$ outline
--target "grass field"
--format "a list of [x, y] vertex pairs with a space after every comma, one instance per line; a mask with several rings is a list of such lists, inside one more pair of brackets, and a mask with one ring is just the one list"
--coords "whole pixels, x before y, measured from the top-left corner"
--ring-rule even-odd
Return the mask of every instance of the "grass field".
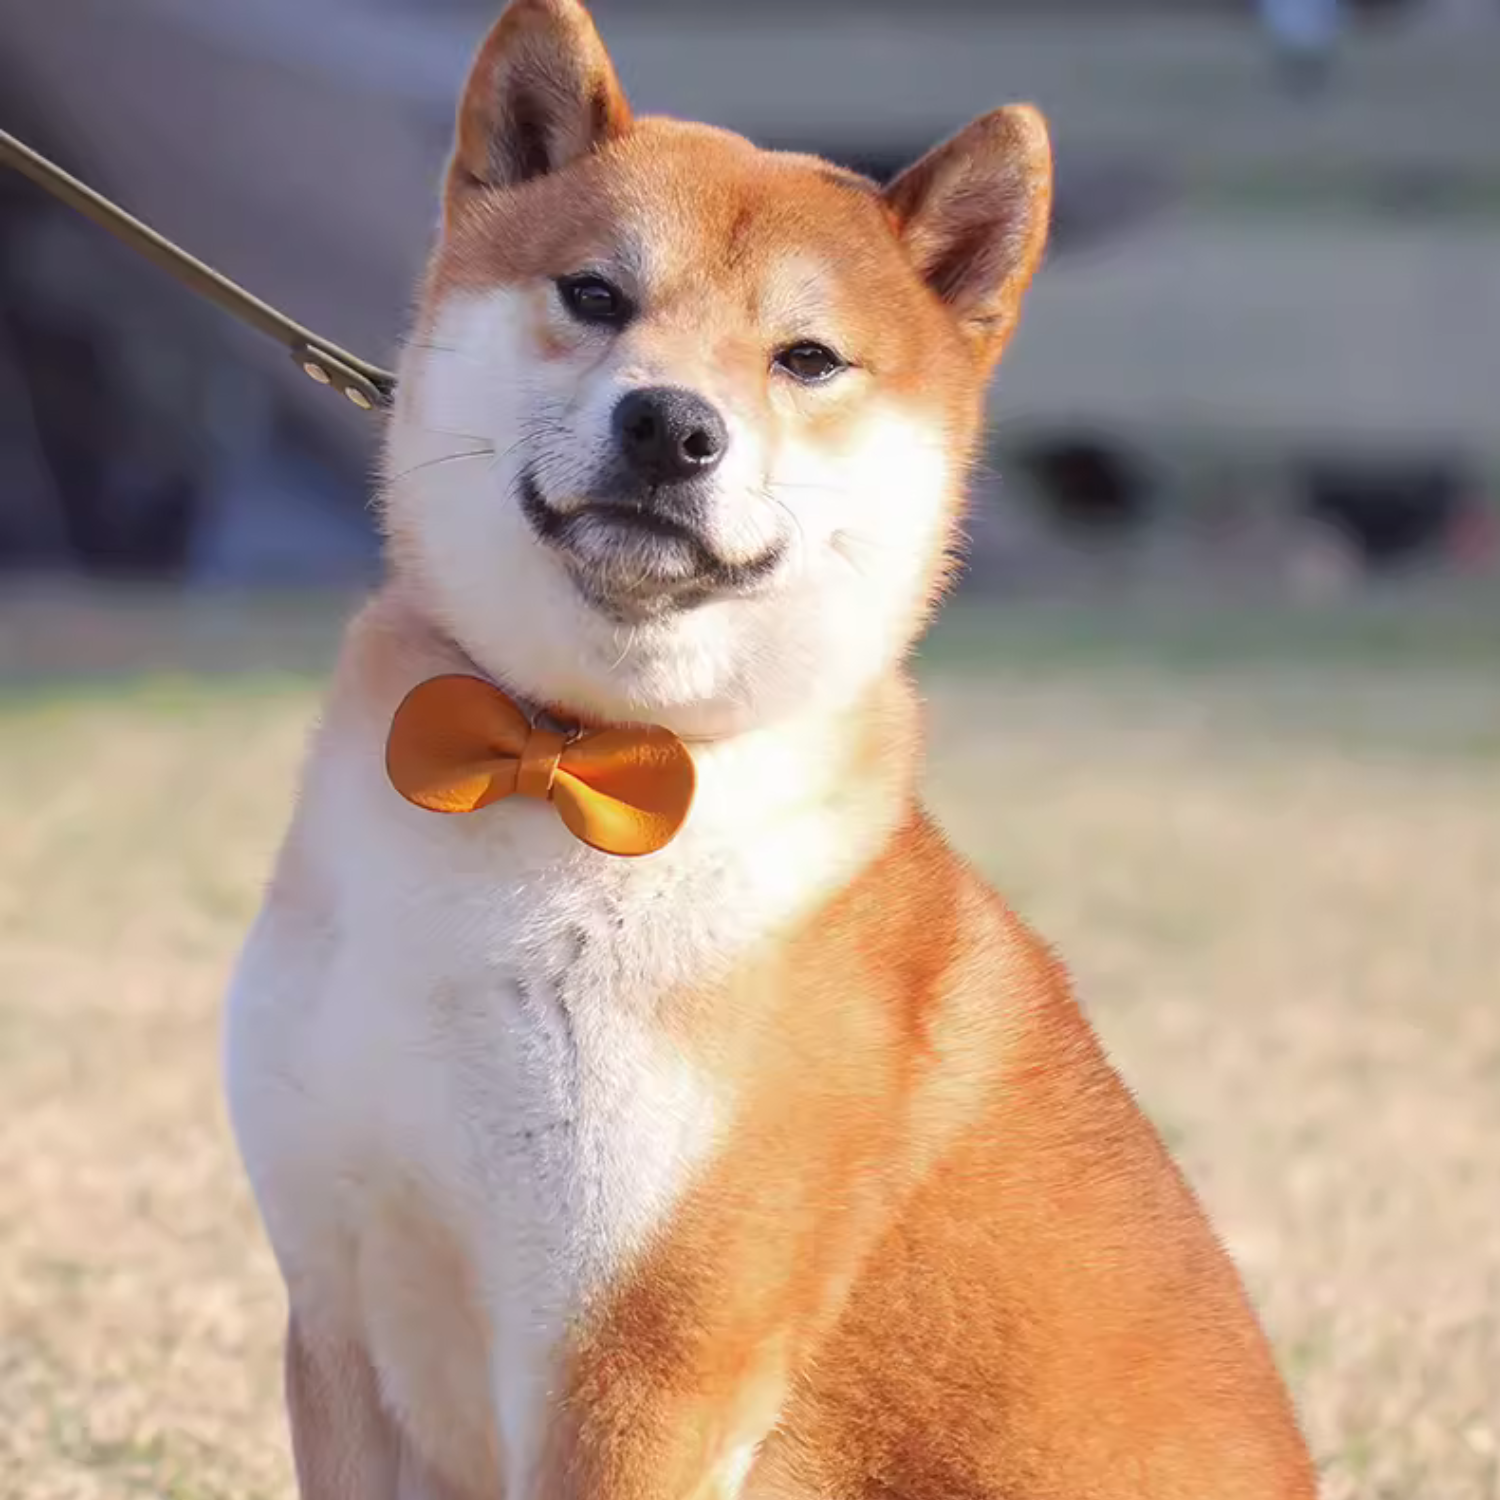
[[[1219, 624], [962, 611], [923, 664], [934, 719], [931, 795], [955, 835], [1065, 954], [1113, 1054], [1189, 1170], [1247, 1275], [1293, 1385], [1333, 1500], [1496, 1500], [1500, 1495], [1500, 620], [1413, 626], [1401, 616]], [[90, 1500], [142, 1495], [247, 1500], [290, 1493], [278, 1391], [279, 1289], [227, 1136], [217, 1081], [218, 995], [285, 817], [299, 746], [317, 699], [312, 675], [214, 671], [215, 655], [247, 668], [277, 657], [305, 670], [327, 651], [326, 613], [261, 631], [78, 602], [0, 622], [0, 917], [0, 1498]], [[142, 658], [174, 665], [172, 677], [58, 678], [96, 661], [117, 669]]]

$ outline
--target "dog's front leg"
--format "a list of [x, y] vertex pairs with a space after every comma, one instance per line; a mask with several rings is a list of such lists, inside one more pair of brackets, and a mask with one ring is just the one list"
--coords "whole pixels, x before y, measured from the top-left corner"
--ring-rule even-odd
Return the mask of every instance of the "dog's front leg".
[[310, 1337], [294, 1313], [289, 1323], [285, 1355], [285, 1391], [301, 1500], [397, 1500], [400, 1469], [400, 1441], [393, 1422], [380, 1401], [376, 1375], [362, 1347], [334, 1338]]
[[577, 1365], [568, 1396], [552, 1426], [535, 1500], [737, 1500], [761, 1445], [776, 1423], [787, 1391], [786, 1342], [778, 1333], [736, 1338], [729, 1328], [704, 1326], [702, 1343], [696, 1349], [671, 1349], [672, 1338], [653, 1338], [649, 1330], [618, 1329], [592, 1344]]

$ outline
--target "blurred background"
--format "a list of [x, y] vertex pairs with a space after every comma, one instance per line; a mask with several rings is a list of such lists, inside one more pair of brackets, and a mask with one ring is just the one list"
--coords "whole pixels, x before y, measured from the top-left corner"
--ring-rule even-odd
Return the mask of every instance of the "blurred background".
[[[1494, 573], [1500, 460], [1500, 0], [1017, 0], [733, 5], [716, 0], [600, 0], [598, 18], [643, 107], [721, 122], [769, 143], [816, 150], [881, 177], [996, 100], [1034, 98], [1057, 131], [1059, 195], [1052, 255], [996, 395], [993, 472], [975, 530], [972, 582], [999, 589], [1245, 586], [1333, 592], [1412, 572]], [[429, 233], [455, 93], [491, 0], [21, 0], [0, 24], [0, 90], [8, 126], [261, 295], [377, 362], [390, 359]], [[277, 348], [232, 325], [18, 179], [0, 182], [0, 568], [28, 574], [287, 586], [368, 576], [374, 563], [366, 482], [376, 425], [310, 390]]]
[[[962, 592], [920, 662], [936, 721], [931, 794], [960, 841], [1068, 956], [1105, 1039], [1211, 1207], [1268, 1321], [1334, 1499], [1495, 1500], [1500, 1496], [1500, 192], [1500, 0], [596, 0], [595, 17], [638, 109], [698, 117], [885, 176], [978, 112], [1011, 98], [1041, 104], [1057, 139], [1058, 195], [1052, 248], [997, 383]], [[14, 176], [0, 175], [0, 1497], [286, 1495], [278, 1390], [279, 1291], [227, 1139], [217, 1092], [216, 999], [286, 816], [299, 749], [342, 618], [380, 569], [368, 484], [380, 424], [307, 381], [287, 357]], [[430, 234], [458, 84], [498, 0], [11, 0], [0, 13], [0, 123], [284, 311], [370, 359], [389, 364]]]

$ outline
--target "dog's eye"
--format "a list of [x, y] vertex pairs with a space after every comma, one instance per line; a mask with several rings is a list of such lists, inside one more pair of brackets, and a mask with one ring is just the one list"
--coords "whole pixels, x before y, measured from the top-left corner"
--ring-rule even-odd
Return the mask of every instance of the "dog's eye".
[[624, 325], [634, 310], [625, 294], [600, 276], [591, 273], [562, 277], [555, 283], [564, 306], [572, 316], [584, 323], [612, 326]]
[[803, 341], [781, 350], [775, 357], [774, 364], [800, 382], [806, 384], [818, 384], [826, 381], [846, 368], [846, 362], [837, 353], [826, 346], [815, 342]]

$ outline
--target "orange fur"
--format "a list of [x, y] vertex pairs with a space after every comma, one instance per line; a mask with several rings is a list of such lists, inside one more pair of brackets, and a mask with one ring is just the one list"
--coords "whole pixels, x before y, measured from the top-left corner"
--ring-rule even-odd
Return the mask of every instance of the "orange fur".
[[[585, 382], [609, 359], [641, 378], [710, 390], [763, 445], [768, 470], [792, 448], [838, 465], [893, 411], [942, 443], [945, 465], [917, 543], [917, 584], [890, 597], [889, 645], [865, 677], [858, 652], [827, 707], [777, 699], [749, 667], [712, 704], [683, 703], [651, 676], [619, 689], [615, 669], [539, 681], [506, 630], [468, 640], [442, 574], [454, 553], [424, 546], [433, 499], [404, 490], [388, 509], [394, 581], [351, 632], [300, 815], [319, 830], [389, 824], [402, 858], [451, 857], [457, 911], [420, 915], [414, 886], [396, 907], [456, 947], [484, 911], [550, 880], [573, 881], [623, 928], [626, 894], [613, 873], [530, 837], [526, 810], [500, 806], [440, 836], [367, 780], [395, 704], [423, 676], [477, 668], [589, 722], [648, 708], [689, 738], [705, 765], [764, 754], [768, 789], [745, 787], [744, 845], [778, 818], [839, 877], [781, 908], [774, 890], [752, 941], [702, 939], [722, 911], [687, 911], [678, 939], [698, 965], [687, 977], [646, 947], [619, 960], [635, 989], [557, 995], [645, 1016], [642, 1074], [657, 1089], [704, 1079], [705, 1154], [686, 1164], [663, 1213], [568, 1310], [565, 1334], [524, 1374], [546, 1393], [536, 1462], [517, 1468], [528, 1412], [500, 1382], [507, 1332], [487, 1240], [465, 1218], [478, 1176], [448, 1195], [424, 1150], [451, 1122], [418, 1118], [388, 1174], [359, 1106], [340, 1099], [379, 1207], [357, 1200], [327, 1231], [322, 1190], [270, 1125], [293, 1072], [303, 1093], [333, 1083], [258, 1031], [276, 1005], [312, 1032], [317, 1006], [268, 973], [313, 974], [341, 933], [340, 864], [306, 830], [289, 840], [247, 972], [238, 1111], [278, 1233], [294, 1307], [288, 1394], [307, 1500], [493, 1499], [518, 1472], [516, 1500], [791, 1500], [1311, 1500], [1316, 1482], [1289, 1403], [1234, 1269], [1153, 1130], [1105, 1059], [1055, 959], [947, 845], [919, 807], [920, 711], [900, 660], [941, 590], [964, 469], [979, 439], [983, 391], [1043, 250], [1051, 189], [1046, 131], [1032, 110], [995, 111], [936, 149], [885, 190], [809, 157], [770, 153], [709, 127], [634, 118], [585, 11], [571, 0], [517, 0], [482, 47], [461, 105], [443, 223], [416, 321], [428, 336], [452, 307], [503, 290], [535, 376]], [[642, 307], [616, 345], [558, 318], [548, 283], [583, 268], [604, 268]], [[536, 1001], [529, 949], [476, 926], [493, 1005]], [[829, 340], [851, 359], [835, 385], [800, 389], [775, 372], [771, 351], [804, 337]], [[402, 1037], [404, 999], [433, 1008], [422, 1046], [429, 1054], [472, 994], [439, 972], [425, 993], [383, 998], [382, 1026]], [[689, 906], [733, 858], [712, 845], [684, 877], [650, 899]], [[784, 788], [785, 763], [764, 750], [796, 716], [806, 787]], [[484, 1324], [448, 1367], [432, 1344], [410, 1353], [426, 1321], [455, 1341]], [[507, 1117], [495, 1081], [467, 1097]], [[702, 817], [733, 825], [735, 788]], [[375, 1377], [383, 1359], [401, 1377], [401, 1401]], [[459, 1084], [487, 1078], [468, 1050]], [[491, 1139], [466, 1115], [458, 1140]]]
[[670, 1229], [580, 1340], [556, 1450], [556, 1495], [692, 1494], [766, 1406], [781, 1414], [753, 1469], [745, 1494], [1073, 1500], [1083, 1496], [1304, 1500], [1316, 1487], [1290, 1406], [1233, 1268], [1155, 1133], [1105, 1059], [1056, 961], [915, 811], [878, 863], [776, 955], [693, 1009], [739, 1021], [699, 1040], [737, 1083], [735, 1142], [695, 1186]]

